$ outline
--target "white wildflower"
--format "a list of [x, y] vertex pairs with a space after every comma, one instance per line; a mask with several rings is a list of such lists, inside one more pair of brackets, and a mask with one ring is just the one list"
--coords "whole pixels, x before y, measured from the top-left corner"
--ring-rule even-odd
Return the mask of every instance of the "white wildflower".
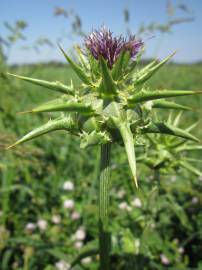
[[182, 254], [184, 253], [184, 248], [183, 247], [179, 247], [178, 250], [179, 253]]
[[151, 229], [154, 229], [156, 227], [155, 223], [151, 223], [150, 226]]
[[154, 176], [153, 175], [149, 175], [146, 179], [147, 181], [147, 179], [150, 180], [154, 180]]
[[79, 212], [75, 211], [74, 211], [71, 216], [72, 221], [73, 220], [77, 220], [80, 219], [81, 216]]
[[80, 261], [84, 264], [88, 264], [92, 262], [92, 261], [91, 257], [87, 257], [83, 259]]
[[78, 229], [75, 234], [75, 239], [79, 241], [81, 241], [85, 239], [86, 235], [86, 232], [85, 231], [82, 227]]
[[169, 265], [170, 261], [169, 260], [165, 254], [161, 254], [160, 256], [162, 264], [167, 265]]
[[172, 176], [170, 180], [171, 180], [172, 183], [176, 182], [176, 176]]
[[60, 224], [61, 220], [61, 216], [59, 215], [53, 215], [51, 219], [54, 224]]
[[83, 242], [82, 241], [78, 241], [76, 242], [75, 243], [75, 248], [79, 249], [83, 246]]
[[12, 265], [12, 269], [19, 269], [19, 263], [16, 261], [14, 261]]
[[27, 223], [25, 227], [27, 229], [25, 230], [32, 231], [36, 228], [36, 224], [30, 222], [28, 223]]
[[119, 207], [119, 209], [123, 210], [127, 210], [129, 206], [128, 206], [127, 202], [123, 201], [125, 202], [121, 202], [118, 207]]
[[61, 260], [55, 263], [55, 265], [56, 269], [61, 270], [69, 270], [71, 267], [72, 266], [68, 263], [62, 260]]
[[64, 182], [63, 186], [63, 190], [68, 191], [73, 191], [74, 189], [74, 183], [70, 181], [65, 181], [67, 182]]
[[117, 196], [120, 200], [121, 199], [125, 196], [126, 192], [126, 191], [122, 189], [118, 191]]
[[41, 231], [45, 231], [47, 229], [47, 225], [48, 225], [46, 220], [40, 219], [37, 221], [37, 225]]
[[192, 204], [197, 204], [199, 201], [200, 200], [196, 197], [193, 197], [192, 200]]
[[134, 198], [134, 199], [131, 203], [132, 206], [134, 207], [141, 208], [142, 207], [142, 203], [141, 200], [137, 197], [138, 198]]
[[199, 176], [198, 180], [201, 181], [202, 181], [202, 176]]
[[74, 205], [74, 201], [70, 199], [68, 199], [64, 201], [63, 205], [65, 209], [73, 209]]

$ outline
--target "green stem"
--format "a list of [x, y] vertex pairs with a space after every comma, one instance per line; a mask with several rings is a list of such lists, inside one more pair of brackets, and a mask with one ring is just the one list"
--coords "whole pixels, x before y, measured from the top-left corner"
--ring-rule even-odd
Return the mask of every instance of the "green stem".
[[161, 176], [160, 178], [160, 169], [154, 169], [154, 182], [157, 188], [156, 196], [157, 198], [155, 199], [158, 199], [158, 197], [162, 192], [160, 180]]
[[101, 146], [101, 151], [100, 172], [100, 176], [99, 197], [99, 242], [100, 264], [100, 270], [109, 270], [110, 262], [110, 256], [111, 236], [108, 227], [108, 219], [109, 199], [109, 195], [110, 173], [110, 154], [111, 146], [110, 144], [106, 144]]
[[154, 180], [158, 187], [159, 187], [160, 183], [160, 173], [159, 169], [154, 169]]

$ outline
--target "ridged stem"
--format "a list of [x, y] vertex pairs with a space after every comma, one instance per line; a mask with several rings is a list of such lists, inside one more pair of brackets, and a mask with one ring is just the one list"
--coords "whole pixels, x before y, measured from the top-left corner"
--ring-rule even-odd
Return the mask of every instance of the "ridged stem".
[[111, 146], [110, 144], [106, 144], [101, 146], [101, 150], [100, 171], [99, 194], [99, 242], [100, 264], [100, 270], [109, 270], [110, 268], [110, 255], [111, 241], [111, 237], [108, 226], [108, 222], [109, 198], [110, 173], [110, 154]]

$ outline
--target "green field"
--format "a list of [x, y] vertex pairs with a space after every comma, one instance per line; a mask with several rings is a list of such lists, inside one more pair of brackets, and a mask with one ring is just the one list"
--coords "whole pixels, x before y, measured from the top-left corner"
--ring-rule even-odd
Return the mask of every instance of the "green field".
[[[85, 244], [89, 245], [92, 240], [96, 241], [98, 216], [97, 201], [98, 148], [80, 150], [78, 140], [69, 136], [65, 132], [53, 133], [7, 151], [4, 148], [29, 131], [52, 118], [50, 114], [33, 114], [17, 115], [18, 112], [26, 111], [58, 95], [53, 92], [6, 76], [2, 73], [0, 79], [0, 179], [1, 183], [0, 196], [0, 269], [5, 270], [15, 269], [22, 270], [48, 270], [59, 269], [54, 265], [61, 260], [66, 260], [70, 263], [82, 249], [77, 247]], [[193, 269], [202, 269], [202, 255], [201, 251], [202, 235], [202, 191], [201, 178], [182, 170], [172, 175], [162, 175], [159, 193], [153, 187], [152, 172], [142, 164], [138, 164], [139, 189], [134, 191], [124, 151], [120, 146], [113, 150], [112, 164], [111, 205], [110, 216], [113, 246], [112, 251], [112, 269], [121, 270], [153, 270], [176, 269], [180, 270]], [[169, 89], [202, 90], [202, 64], [185, 65], [169, 64], [150, 80], [150, 88], [155, 89]], [[75, 84], [80, 83], [69, 67], [65, 65], [42, 65], [7, 67], [9, 72], [41, 79], [57, 80], [68, 84], [71, 78]], [[202, 113], [202, 96], [180, 97], [178, 101], [193, 108], [194, 112], [184, 112], [179, 127], [187, 127], [198, 120], [200, 124], [192, 132], [202, 140], [202, 125], [201, 121]], [[82, 261], [72, 269], [98, 269], [98, 256], [89, 254], [88, 260]], [[65, 191], [62, 184], [67, 181], [74, 182], [74, 191]], [[67, 200], [74, 200], [74, 205], [72, 209], [65, 208], [63, 203]], [[75, 233], [79, 228], [86, 233], [83, 239], [76, 238]], [[156, 116], [161, 119], [166, 119], [169, 111], [164, 111]], [[201, 157], [201, 153], [192, 152], [190, 158]], [[138, 207], [133, 207], [134, 198], [141, 202]], [[44, 229], [40, 228], [40, 220], [47, 221]], [[29, 223], [36, 225], [35, 229], [26, 229]], [[201, 162], [195, 162], [194, 166], [200, 170]], [[73, 219], [74, 212], [79, 213], [80, 218]], [[60, 216], [60, 222], [55, 222], [53, 216]], [[123, 202], [128, 204], [124, 206]]]

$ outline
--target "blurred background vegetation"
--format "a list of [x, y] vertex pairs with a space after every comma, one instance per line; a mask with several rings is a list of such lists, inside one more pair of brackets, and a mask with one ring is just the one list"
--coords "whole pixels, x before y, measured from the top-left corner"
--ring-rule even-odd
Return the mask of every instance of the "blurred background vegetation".
[[[14, 22], [7, 20], [2, 23], [0, 35], [0, 270], [19, 269], [43, 269], [47, 270], [58, 269], [69, 269], [69, 264], [82, 249], [96, 239], [97, 231], [97, 170], [99, 165], [98, 148], [80, 149], [77, 140], [68, 136], [63, 132], [47, 136], [20, 146], [11, 151], [4, 151], [6, 147], [33, 127], [38, 126], [43, 118], [47, 120], [52, 116], [48, 115], [19, 115], [15, 113], [23, 111], [54, 97], [54, 93], [7, 77], [6, 71], [22, 75], [68, 83], [72, 80], [76, 84], [80, 83], [66, 63], [58, 61], [23, 64], [24, 59], [17, 63], [10, 58], [11, 50], [15, 52], [16, 44], [20, 43], [20, 49], [38, 54], [46, 48], [53, 48], [67, 39], [71, 40], [71, 44], [80, 43], [86, 33], [83, 27], [85, 19], [78, 15], [77, 11], [69, 7], [60, 6], [54, 7], [50, 16], [63, 17], [70, 30], [66, 35], [62, 34], [54, 40], [46, 33], [32, 42], [27, 42], [26, 29], [31, 27], [31, 22], [21, 19]], [[189, 154], [191, 169], [178, 169], [161, 175], [158, 190], [154, 184], [155, 178], [154, 172], [141, 162], [139, 164], [139, 188], [135, 193], [131, 184], [129, 171], [126, 165], [126, 158], [121, 149], [113, 149], [111, 195], [111, 229], [113, 233], [112, 269], [143, 269], [147, 270], [176, 269], [180, 270], [191, 269], [202, 270], [202, 196], [201, 151], [193, 151]], [[191, 3], [186, 1], [165, 1], [165, 20], [162, 24], [157, 20], [140, 24], [137, 35], [144, 37], [147, 47], [147, 40], [154, 36], [159, 40], [153, 55], [155, 58], [165, 35], [171, 35], [180, 24], [190, 25], [196, 18]], [[202, 62], [188, 64], [171, 62], [149, 81], [152, 88], [202, 90]], [[184, 104], [192, 107], [195, 111], [183, 113], [179, 126], [186, 127], [198, 121], [193, 133], [201, 139], [201, 111], [202, 101], [201, 97], [178, 98]], [[128, 3], [123, 1], [125, 6], [122, 11], [122, 21], [118, 22], [127, 35], [133, 34], [131, 27], [131, 15]], [[74, 269], [98, 269], [98, 257], [95, 252], [81, 261]], [[140, 67], [151, 59], [144, 57]], [[157, 117], [166, 119], [169, 111]], [[177, 9], [182, 12], [183, 16], [176, 16]], [[188, 47], [191, 41], [187, 36]], [[172, 112], [173, 120], [177, 113]]]

